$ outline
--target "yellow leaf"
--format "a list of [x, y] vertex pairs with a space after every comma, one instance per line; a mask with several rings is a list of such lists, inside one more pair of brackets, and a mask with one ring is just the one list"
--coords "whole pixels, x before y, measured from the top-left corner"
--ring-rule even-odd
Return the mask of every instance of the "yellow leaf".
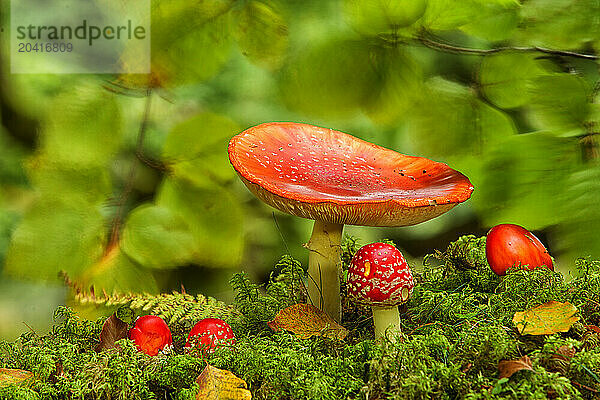
[[0, 387], [5, 386], [23, 383], [33, 377], [33, 373], [28, 371], [16, 369], [8, 369], [0, 368]]
[[567, 332], [575, 322], [580, 319], [574, 315], [578, 312], [577, 308], [568, 302], [562, 303], [554, 301], [550, 301], [541, 305], [525, 311], [514, 313], [513, 322], [521, 334], [541, 335], [552, 334], [560, 332]]
[[250, 400], [252, 397], [245, 381], [239, 378], [229, 371], [216, 368], [208, 364], [196, 380], [200, 387], [196, 397], [197, 400]]
[[300, 338], [305, 339], [315, 336], [321, 336], [329, 338], [342, 340], [348, 335], [348, 331], [337, 323], [321, 310], [309, 304], [295, 304], [280, 311], [272, 321], [268, 323], [269, 327], [275, 331], [285, 330], [293, 332]]

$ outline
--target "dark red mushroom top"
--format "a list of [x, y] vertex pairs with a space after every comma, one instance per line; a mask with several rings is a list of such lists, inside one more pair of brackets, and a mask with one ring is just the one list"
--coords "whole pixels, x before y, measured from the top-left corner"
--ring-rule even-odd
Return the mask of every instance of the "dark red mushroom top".
[[214, 352], [217, 346], [226, 344], [231, 345], [235, 344], [235, 337], [230, 325], [221, 319], [213, 318], [205, 318], [194, 325], [188, 336], [188, 339], [185, 346], [189, 351], [195, 347], [205, 354]]
[[373, 243], [363, 246], [354, 256], [349, 267], [347, 280], [348, 294], [358, 303], [381, 307], [393, 307], [408, 301], [414, 288], [414, 281], [409, 266], [399, 250], [391, 245], [383, 243]]
[[441, 214], [470, 197], [473, 187], [467, 177], [444, 164], [424, 158], [404, 155], [335, 130], [304, 124], [283, 122], [262, 124], [248, 129], [234, 137], [229, 144], [230, 161], [246, 185], [263, 201], [281, 210], [297, 216], [335, 223], [380, 226], [403, 226], [422, 222]]
[[501, 224], [493, 227], [488, 233], [486, 239], [486, 257], [489, 265], [496, 274], [501, 276], [506, 275], [506, 271], [514, 266], [527, 266], [528, 270], [544, 266], [554, 271], [553, 261], [548, 251], [537, 237], [532, 233], [526, 229], [518, 225], [512, 224]]
[[158, 355], [159, 351], [166, 352], [170, 351], [173, 343], [171, 333], [167, 325], [162, 318], [152, 315], [148, 315], [137, 318], [135, 325], [130, 331], [129, 334], [130, 339], [134, 341], [139, 350], [151, 356], [155, 356]]

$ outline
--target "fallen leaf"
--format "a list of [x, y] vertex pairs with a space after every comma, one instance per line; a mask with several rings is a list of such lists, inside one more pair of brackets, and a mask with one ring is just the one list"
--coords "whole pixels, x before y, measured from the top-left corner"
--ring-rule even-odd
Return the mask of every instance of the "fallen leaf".
[[503, 360], [498, 363], [499, 379], [505, 378], [509, 378], [518, 371], [523, 370], [529, 370], [533, 371], [532, 364], [530, 358], [526, 355], [518, 359], [512, 360]]
[[34, 373], [28, 371], [17, 369], [10, 369], [0, 368], [0, 387], [3, 386], [13, 385], [22, 383], [32, 378]]
[[565, 375], [569, 368], [570, 361], [576, 353], [577, 351], [575, 348], [569, 345], [563, 345], [558, 348], [556, 352], [551, 355], [547, 362], [545, 366], [549, 371], [558, 372]]
[[295, 304], [280, 311], [275, 317], [273, 321], [268, 322], [269, 327], [274, 331], [288, 330], [292, 332], [302, 339], [306, 339], [315, 336], [321, 336], [329, 338], [343, 340], [348, 334], [348, 330], [337, 323], [325, 313], [312, 305], [306, 304]]
[[577, 350], [573, 347], [569, 345], [563, 345], [558, 348], [556, 353], [555, 356], [562, 359], [569, 360], [574, 357], [577, 352]]
[[560, 332], [567, 332], [575, 322], [580, 319], [574, 315], [578, 312], [577, 308], [568, 302], [563, 303], [551, 301], [523, 312], [516, 312], [513, 318], [513, 322], [521, 334], [540, 335], [552, 334]]
[[100, 336], [100, 341], [95, 348], [95, 352], [100, 352], [105, 350], [114, 348], [116, 347], [115, 342], [120, 339], [127, 338], [128, 328], [128, 324], [124, 322], [115, 315], [117, 314], [113, 314], [106, 320], [101, 331]]
[[208, 364], [196, 380], [199, 385], [199, 390], [196, 396], [196, 400], [250, 400], [252, 397], [245, 381], [239, 378], [229, 371], [219, 369]]

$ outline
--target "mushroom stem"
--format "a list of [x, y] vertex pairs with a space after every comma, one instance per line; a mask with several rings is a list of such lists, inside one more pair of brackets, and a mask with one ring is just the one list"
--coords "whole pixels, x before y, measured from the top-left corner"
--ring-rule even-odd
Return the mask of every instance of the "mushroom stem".
[[397, 306], [393, 307], [387, 307], [387, 308], [372, 306], [373, 317], [375, 329], [375, 338], [379, 339], [385, 336], [392, 341], [393, 337], [401, 332], [399, 311]]
[[340, 248], [343, 225], [315, 220], [311, 237], [306, 246], [310, 250], [308, 272], [309, 276], [308, 283], [308, 294], [312, 304], [322, 310], [337, 322], [341, 321], [340, 276], [341, 261], [340, 256], [341, 246]]

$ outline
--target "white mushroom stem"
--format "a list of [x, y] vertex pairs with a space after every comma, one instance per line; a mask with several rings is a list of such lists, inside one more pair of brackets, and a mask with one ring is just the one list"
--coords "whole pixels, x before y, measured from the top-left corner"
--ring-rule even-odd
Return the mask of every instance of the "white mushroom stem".
[[308, 272], [309, 276], [308, 281], [308, 290], [309, 300], [315, 306], [322, 310], [337, 322], [341, 321], [340, 277], [341, 267], [341, 241], [343, 226], [342, 224], [327, 223], [316, 220], [314, 224], [312, 234], [310, 239], [306, 246], [310, 250]]
[[380, 307], [372, 306], [373, 317], [375, 330], [375, 338], [379, 339], [385, 336], [386, 337], [391, 340], [401, 332], [399, 311], [397, 306], [384, 308]]

